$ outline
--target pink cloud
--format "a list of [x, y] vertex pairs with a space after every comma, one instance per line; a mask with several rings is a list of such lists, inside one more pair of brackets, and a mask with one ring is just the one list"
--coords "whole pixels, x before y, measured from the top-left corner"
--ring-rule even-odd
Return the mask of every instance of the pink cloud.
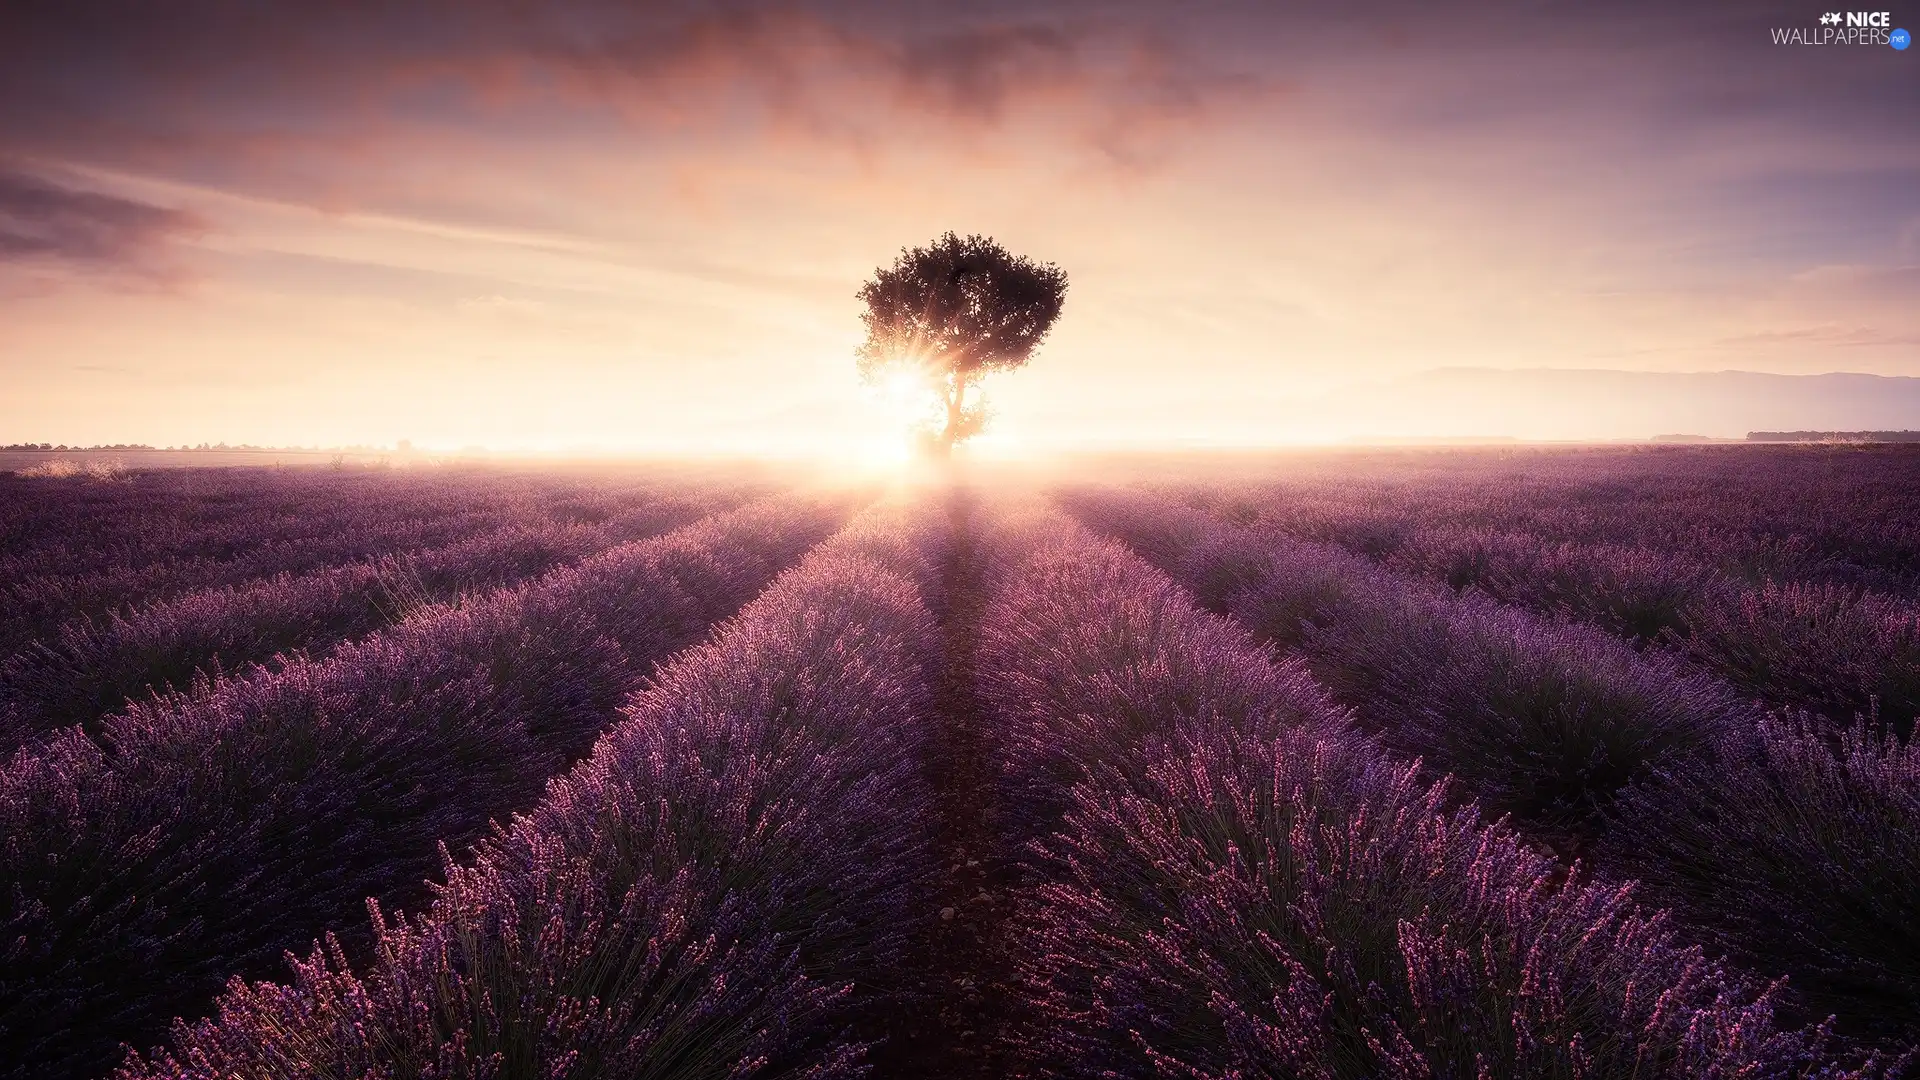
[[0, 263], [25, 269], [25, 280], [37, 283], [31, 291], [44, 292], [62, 273], [77, 270], [104, 271], [128, 284], [165, 287], [181, 280], [182, 270], [169, 256], [174, 243], [203, 234], [207, 222], [192, 212], [153, 204], [102, 191], [70, 186], [39, 176], [0, 167]]

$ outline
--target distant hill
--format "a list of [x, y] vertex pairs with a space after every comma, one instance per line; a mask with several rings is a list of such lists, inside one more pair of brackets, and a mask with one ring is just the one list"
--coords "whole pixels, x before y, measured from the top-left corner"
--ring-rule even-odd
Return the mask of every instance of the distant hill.
[[1419, 372], [1388, 383], [1329, 397], [1302, 412], [1330, 427], [1332, 435], [1392, 430], [1405, 439], [1503, 435], [1526, 440], [1650, 438], [1660, 433], [1684, 432], [1711, 438], [1744, 439], [1749, 432], [1858, 432], [1920, 429], [1920, 378], [1844, 373], [1798, 376], [1749, 372], [1665, 373], [1570, 369], [1503, 369], [1458, 367]]

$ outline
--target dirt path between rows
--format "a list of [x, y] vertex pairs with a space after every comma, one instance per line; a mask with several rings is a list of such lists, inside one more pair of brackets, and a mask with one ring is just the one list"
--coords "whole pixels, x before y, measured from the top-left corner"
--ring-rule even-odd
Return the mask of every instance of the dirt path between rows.
[[1010, 986], [1003, 941], [1013, 870], [994, 832], [990, 765], [983, 730], [986, 719], [974, 690], [976, 635], [983, 606], [978, 494], [958, 484], [934, 498], [944, 498], [953, 540], [942, 569], [942, 631], [946, 664], [936, 687], [940, 750], [929, 771], [937, 802], [935, 847], [946, 864], [936, 908], [942, 912], [925, 944], [917, 981], [925, 997], [885, 1019], [886, 1042], [874, 1053], [875, 1080], [1007, 1077], [1018, 1075], [1002, 1044]]

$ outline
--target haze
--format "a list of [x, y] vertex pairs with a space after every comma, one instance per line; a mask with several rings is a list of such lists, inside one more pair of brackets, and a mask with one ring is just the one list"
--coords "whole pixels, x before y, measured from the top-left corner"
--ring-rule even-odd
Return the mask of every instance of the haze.
[[[1441, 368], [1920, 374], [1920, 50], [1773, 45], [1769, 28], [1815, 26], [1823, 9], [1797, 4], [1383, 4], [1280, 11], [1277, 5], [947, 4], [625, 5], [578, 0], [536, 7], [496, 1], [365, 5], [72, 3], [0, 14], [0, 441], [484, 444], [499, 449], [833, 452], [898, 439], [894, 417], [864, 397], [853, 375], [858, 285], [876, 266], [948, 229], [985, 233], [1073, 275], [1065, 314], [1029, 369], [989, 384], [997, 425], [985, 448], [1287, 442], [1425, 433], [1419, 409], [1371, 410], [1376, 392]], [[1506, 432], [1569, 438], [1620, 434], [1570, 405], [1542, 432], [1536, 416]], [[1481, 427], [1523, 408], [1493, 381], [1479, 396]]]

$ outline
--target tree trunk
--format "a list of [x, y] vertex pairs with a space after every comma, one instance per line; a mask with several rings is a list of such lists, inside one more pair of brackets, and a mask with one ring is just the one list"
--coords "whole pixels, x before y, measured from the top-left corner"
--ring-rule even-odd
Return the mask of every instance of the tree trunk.
[[963, 407], [963, 400], [967, 384], [966, 376], [958, 372], [954, 372], [951, 390], [947, 396], [947, 420], [938, 442], [940, 457], [950, 457], [958, 436]]

